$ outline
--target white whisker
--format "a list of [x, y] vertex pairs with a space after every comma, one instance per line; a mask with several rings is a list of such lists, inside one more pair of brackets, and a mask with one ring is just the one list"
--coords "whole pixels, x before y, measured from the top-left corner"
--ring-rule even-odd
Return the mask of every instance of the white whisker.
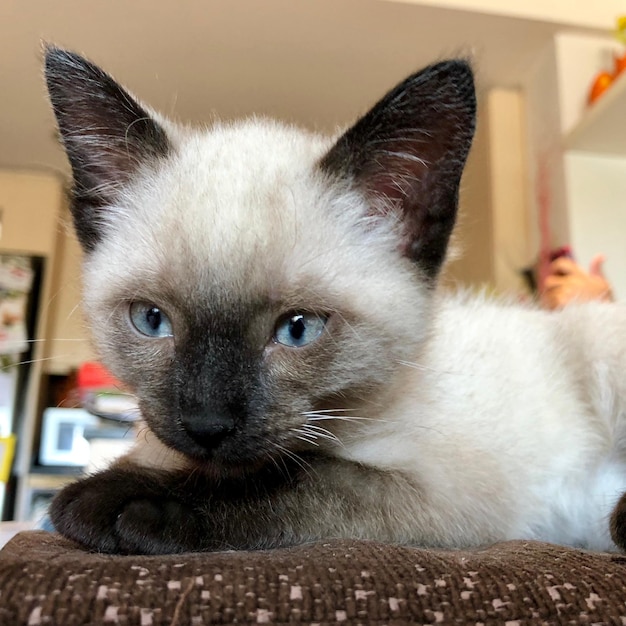
[[397, 360], [396, 362], [401, 365], [402, 365], [415, 369], [422, 370], [426, 370], [431, 369], [426, 366], [416, 363], [403, 360]]
[[318, 411], [309, 411], [301, 414], [307, 417], [308, 422], [332, 420], [348, 422], [368, 421], [380, 423], [386, 423], [389, 421], [379, 417], [369, 417], [353, 415], [318, 415]]
[[23, 341], [19, 340], [12, 341], [7, 341], [6, 344], [10, 345], [13, 343], [21, 345], [25, 343], [29, 344], [36, 343], [42, 343], [55, 341], [78, 342], [87, 342], [87, 339], [67, 338], [40, 338], [38, 339], [27, 339]]
[[[271, 460], [275, 466], [279, 473], [288, 478], [290, 477], [288, 468], [286, 464], [283, 455], [277, 458], [273, 455], [269, 455]], [[279, 459], [282, 465], [282, 469], [279, 463]]]
[[82, 302], [78, 302], [71, 310], [68, 314], [66, 318], [66, 320], [70, 320], [71, 317], [75, 314], [78, 309], [79, 311], [82, 304]]
[[317, 414], [327, 413], [344, 412], [353, 411], [357, 409], [341, 408], [337, 408], [339, 409], [326, 409], [302, 412], [302, 415]]
[[280, 450], [283, 455], [289, 458], [293, 461], [306, 473], [308, 473], [308, 471], [313, 469], [309, 463], [300, 458], [297, 454], [293, 452], [278, 443], [274, 443], [276, 449]]
[[46, 358], [41, 358], [26, 360], [19, 361], [0, 368], [0, 370], [4, 370], [9, 369], [16, 366], [26, 365], [40, 362], [51, 361], [59, 357], [48, 357]]
[[296, 436], [296, 439], [300, 440], [309, 444], [311, 444], [317, 447], [319, 447], [319, 443], [313, 440], [305, 438], [307, 437], [305, 436]]
[[309, 437], [313, 440], [317, 439], [317, 438], [314, 434], [309, 432], [304, 429], [298, 428], [290, 428], [291, 432], [297, 433], [302, 436]]
[[308, 421], [338, 420], [341, 421], [386, 421], [377, 418], [373, 418], [360, 416], [343, 416], [323, 415], [319, 416], [312, 414], [308, 416]]
[[397, 359], [396, 361], [398, 364], [406, 366], [416, 370], [425, 371], [430, 371], [438, 373], [441, 373], [441, 371], [418, 363]]
[[332, 432], [324, 428], [310, 424], [305, 424], [304, 429], [309, 431], [310, 435], [311, 435], [317, 438], [320, 438], [332, 441], [342, 446], [344, 446], [343, 442]]

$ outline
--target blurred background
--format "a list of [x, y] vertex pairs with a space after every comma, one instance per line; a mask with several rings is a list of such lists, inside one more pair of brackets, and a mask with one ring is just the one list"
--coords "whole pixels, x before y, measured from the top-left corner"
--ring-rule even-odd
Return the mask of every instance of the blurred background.
[[[90, 448], [123, 450], [129, 428], [123, 420], [128, 408], [114, 381], [98, 374], [80, 314], [78, 272], [80, 250], [67, 228], [66, 192], [69, 170], [58, 144], [41, 77], [42, 40], [82, 52], [157, 110], [186, 122], [205, 125], [216, 119], [265, 114], [330, 134], [345, 126], [406, 75], [435, 60], [458, 55], [472, 57], [477, 75], [480, 107], [478, 133], [463, 182], [460, 223], [455, 236], [456, 255], [447, 268], [446, 284], [520, 295], [526, 289], [521, 273], [547, 250], [568, 244], [583, 265], [598, 251], [607, 254], [606, 272], [618, 298], [626, 298], [626, 120], [626, 73], [619, 74], [619, 59], [625, 54], [616, 23], [624, 0], [596, 0], [592, 4], [561, 0], [195, 0], [1, 0], [0, 5], [0, 403], [0, 507], [3, 519], [36, 520], [55, 491], [94, 461], [83, 442], [96, 441]], [[97, 397], [104, 405], [92, 412], [74, 409]], [[106, 413], [118, 414], [114, 426], [99, 419]]]

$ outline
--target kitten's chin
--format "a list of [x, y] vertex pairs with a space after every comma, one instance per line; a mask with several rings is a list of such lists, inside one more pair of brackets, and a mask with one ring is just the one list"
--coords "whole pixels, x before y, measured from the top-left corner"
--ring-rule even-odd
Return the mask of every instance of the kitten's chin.
[[233, 477], [250, 474], [256, 472], [271, 460], [266, 457], [252, 456], [239, 454], [237, 455], [225, 454], [219, 451], [209, 451], [202, 455], [197, 455], [193, 457], [197, 464], [204, 467], [205, 471], [224, 477]]
[[168, 437], [159, 437], [164, 444], [183, 455], [197, 468], [204, 472], [217, 477], [236, 477], [256, 472], [273, 459], [269, 454], [259, 454], [259, 449], [253, 446], [243, 444], [235, 439], [221, 442], [218, 446], [211, 448], [205, 447], [188, 438], [173, 441]]
[[194, 468], [215, 480], [234, 479], [243, 478], [258, 473], [261, 469], [267, 465], [268, 459], [260, 459], [236, 462], [230, 459], [226, 460], [214, 458], [201, 458], [197, 456], [193, 457], [189, 457]]

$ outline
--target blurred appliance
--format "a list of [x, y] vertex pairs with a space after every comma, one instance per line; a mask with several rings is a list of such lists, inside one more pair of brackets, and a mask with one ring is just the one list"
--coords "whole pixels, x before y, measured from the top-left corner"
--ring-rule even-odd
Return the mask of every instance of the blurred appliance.
[[85, 428], [97, 426], [100, 419], [83, 409], [61, 408], [48, 408], [43, 411], [41, 438], [39, 453], [39, 464], [46, 466], [81, 467], [88, 465], [90, 457], [90, 445], [85, 436]]

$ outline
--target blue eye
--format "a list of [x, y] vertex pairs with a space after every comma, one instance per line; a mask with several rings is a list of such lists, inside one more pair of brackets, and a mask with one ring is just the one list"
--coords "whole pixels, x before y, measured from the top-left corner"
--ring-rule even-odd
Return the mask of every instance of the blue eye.
[[276, 342], [289, 347], [303, 347], [315, 341], [322, 333], [327, 322], [327, 318], [323, 316], [311, 313], [292, 313], [280, 319], [277, 324], [274, 336]]
[[149, 337], [160, 338], [173, 336], [173, 332], [172, 325], [167, 315], [159, 308], [153, 304], [142, 302], [131, 302], [129, 310], [129, 316], [132, 324], [138, 332]]

